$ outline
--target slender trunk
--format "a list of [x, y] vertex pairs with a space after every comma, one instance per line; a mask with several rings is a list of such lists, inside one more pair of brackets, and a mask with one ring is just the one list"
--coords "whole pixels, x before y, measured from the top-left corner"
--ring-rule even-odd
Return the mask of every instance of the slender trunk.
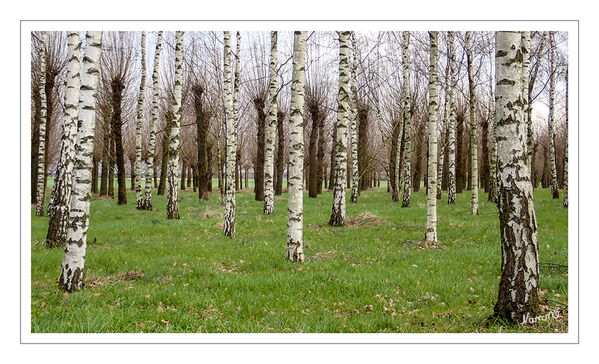
[[568, 70], [566, 67], [565, 78], [565, 89], [566, 87], [565, 96], [565, 105], [566, 127], [566, 143], [565, 148], [564, 171], [564, 192], [563, 207], [568, 208], [568, 133], [569, 135], [568, 126], [568, 121], [569, 117], [568, 112]]
[[183, 75], [183, 41], [184, 31], [177, 31], [176, 36], [175, 59], [175, 74], [174, 97], [172, 108], [172, 112], [174, 117], [170, 132], [170, 139], [168, 149], [168, 163], [167, 178], [168, 182], [167, 203], [167, 219], [179, 219], [178, 190], [178, 179], [179, 155], [179, 141], [181, 114], [181, 103]]
[[557, 177], [555, 142], [554, 102], [555, 86], [556, 73], [555, 56], [555, 48], [554, 31], [549, 32], [550, 51], [550, 79], [549, 102], [549, 150], [551, 174], [551, 191], [554, 199], [559, 199], [559, 193]]
[[471, 32], [466, 32], [465, 40], [466, 42], [467, 66], [468, 71], [470, 118], [470, 183], [472, 188], [471, 211], [471, 215], [478, 215], [478, 207], [479, 203], [478, 198], [478, 165], [477, 156], [478, 152], [476, 110], [475, 87], [475, 82], [472, 67], [473, 59], [471, 41]]
[[136, 170], [135, 172], [135, 158], [129, 158], [130, 166], [130, 186], [132, 191], [135, 192]]
[[135, 165], [135, 181], [136, 203], [136, 208], [140, 210], [144, 209], [145, 205], [144, 197], [142, 194], [141, 178], [142, 179], [141, 163], [142, 141], [142, 132], [143, 108], [145, 92], [146, 74], [146, 62], [145, 58], [146, 50], [146, 33], [142, 31], [141, 42], [141, 74], [140, 93], [138, 98], [136, 126]]
[[[51, 247], [63, 245], [67, 238], [67, 227], [71, 203], [75, 149], [75, 144], [77, 140], [77, 126], [79, 114], [80, 76], [81, 66], [80, 61], [81, 45], [79, 32], [68, 32], [68, 58], [66, 81], [66, 88], [64, 105], [63, 132], [61, 140], [60, 158], [58, 162], [56, 176], [50, 204], [48, 208], [49, 224], [46, 239], [46, 246]], [[97, 162], [94, 158], [92, 165], [95, 169], [96, 174], [92, 173], [92, 193], [94, 184], [97, 187]]]
[[278, 142], [276, 167], [276, 171], [277, 175], [276, 178], [275, 195], [281, 195], [282, 193], [283, 180], [284, 164], [284, 139], [285, 141], [284, 132], [284, 124], [285, 114], [281, 111], [277, 111], [277, 122]]
[[42, 32], [40, 44], [40, 78], [39, 91], [41, 103], [41, 114], [39, 126], [39, 144], [37, 161], [36, 202], [36, 216], [44, 216], [43, 212], [45, 200], [45, 190], [44, 182], [46, 163], [46, 130], [48, 118], [47, 111], [48, 102], [46, 92], [46, 42], [47, 36], [46, 32]]
[[87, 32], [85, 54], [83, 61], [80, 92], [78, 129], [73, 171], [73, 183], [67, 230], [66, 245], [61, 265], [61, 273], [59, 279], [59, 287], [70, 292], [83, 287], [84, 279], [84, 267], [86, 251], [87, 233], [89, 225], [89, 219], [91, 196], [90, 178], [91, 174], [96, 112], [96, 92], [98, 84], [100, 60], [102, 32]]
[[351, 31], [351, 41], [352, 45], [351, 52], [351, 64], [350, 85], [351, 89], [350, 106], [350, 122], [352, 165], [352, 172], [351, 179], [352, 185], [350, 202], [357, 203], [359, 191], [358, 184], [359, 179], [358, 156], [357, 120], [358, 114], [358, 105], [357, 107], [358, 96], [356, 83], [357, 61], [357, 46], [355, 36], [355, 32]]
[[184, 191], [186, 188], [186, 177], [187, 165], [183, 159], [182, 163], [181, 176], [181, 181], [180, 189]]
[[539, 295], [538, 239], [530, 172], [527, 165], [527, 156], [525, 138], [526, 125], [523, 118], [521, 78], [522, 59], [520, 54], [521, 36], [519, 32], [497, 32], [496, 37], [496, 130], [498, 146], [499, 196], [499, 212], [502, 253], [501, 269], [502, 273], [499, 285], [498, 299], [494, 309], [495, 315], [511, 322], [522, 322], [527, 316], [534, 317], [539, 314]]
[[108, 195], [114, 199], [114, 179], [115, 165], [115, 161], [114, 134], [111, 128], [111, 134], [109, 145], [109, 155], [108, 187]]
[[323, 122], [324, 115], [322, 113], [321, 107], [318, 103], [318, 101], [315, 97], [312, 104], [309, 103], [308, 109], [312, 120], [312, 127], [309, 139], [309, 145], [308, 149], [309, 159], [309, 172], [306, 176], [308, 179], [308, 196], [312, 198], [317, 197], [318, 167], [317, 153], [318, 139], [318, 132], [320, 123]]
[[444, 88], [445, 98], [444, 103], [443, 118], [441, 122], [441, 138], [439, 152], [439, 161], [437, 171], [437, 193], [436, 198], [441, 199], [442, 195], [442, 191], [444, 186], [443, 182], [444, 176], [444, 166], [446, 162], [445, 157], [445, 153], [447, 141], [447, 133], [449, 121], [449, 113], [450, 115], [448, 95], [450, 76], [450, 62], [447, 62], [445, 72], [445, 83]]
[[358, 193], [369, 188], [371, 175], [370, 167], [368, 164], [368, 121], [369, 107], [365, 104], [359, 104], [357, 107], [357, 126], [358, 130], [357, 137], [357, 165], [359, 180], [359, 184]]
[[349, 58], [349, 43], [350, 32], [342, 30], [339, 34], [339, 84], [338, 101], [335, 148], [336, 152], [335, 161], [335, 181], [333, 195], [332, 214], [328, 225], [337, 226], [341, 226], [345, 225], [346, 215], [346, 206], [345, 189], [347, 157], [347, 130], [349, 118], [350, 79]]
[[152, 79], [153, 85], [152, 114], [152, 118], [150, 130], [148, 150], [148, 154], [146, 162], [146, 176], [143, 209], [148, 210], [153, 210], [152, 199], [152, 173], [154, 173], [154, 180], [156, 185], [155, 146], [156, 148], [156, 130], [159, 112], [158, 108], [159, 96], [159, 64], [161, 51], [162, 37], [163, 32], [159, 30], [155, 51]]
[[489, 119], [482, 121], [482, 158], [480, 168], [480, 187], [487, 192], [489, 191], [489, 150], [488, 146], [489, 124]]
[[438, 50], [437, 43], [437, 32], [429, 32], [430, 42], [430, 60], [429, 83], [428, 135], [428, 150], [427, 207], [427, 227], [425, 237], [426, 241], [437, 242], [437, 134], [438, 102], [437, 79]]
[[412, 156], [411, 133], [410, 91], [409, 77], [409, 38], [410, 34], [407, 30], [403, 32], [402, 53], [403, 83], [402, 91], [403, 95], [402, 105], [403, 107], [404, 130], [403, 131], [405, 147], [404, 155], [403, 170], [404, 181], [403, 182], [403, 192], [402, 207], [409, 207], [411, 203], [411, 160]]
[[233, 181], [235, 171], [237, 143], [236, 136], [237, 136], [236, 123], [233, 107], [233, 96], [231, 66], [230, 32], [224, 31], [224, 93], [226, 136], [226, 178], [225, 183], [226, 195], [225, 200], [224, 235], [233, 238], [235, 235], [235, 210], [236, 206], [235, 195], [235, 191]]
[[196, 84], [193, 89], [194, 99], [194, 106], [196, 118], [198, 163], [197, 165], [198, 187], [198, 196], [200, 200], [208, 200], [208, 183], [209, 178], [207, 150], [207, 135], [209, 130], [208, 120], [208, 116], [204, 109], [203, 100], [204, 89], [200, 84]]
[[40, 88], [39, 83], [42, 76], [38, 76], [36, 79], [32, 79], [31, 90], [31, 95], [34, 105], [33, 126], [31, 142], [31, 203], [36, 205], [37, 197], [37, 173], [39, 146], [40, 137], [39, 136], [39, 129], [41, 121], [41, 108], [42, 106]]
[[289, 156], [288, 179], [288, 221], [286, 254], [286, 258], [294, 262], [303, 262], [305, 258], [303, 250], [303, 188], [302, 181], [304, 154], [303, 133], [304, 95], [306, 40], [306, 32], [302, 31], [294, 31], [293, 63], [291, 103], [289, 121]]
[[264, 202], [263, 212], [268, 215], [274, 213], [274, 167], [274, 155], [277, 121], [277, 112], [278, 108], [277, 103], [277, 73], [276, 69], [277, 65], [277, 31], [271, 32], [271, 47], [269, 75], [270, 79], [268, 100], [269, 104], [269, 108], [266, 125], [265, 161], [265, 168], [264, 177], [265, 181]]
[[266, 121], [265, 106], [265, 95], [261, 94], [254, 99], [254, 104], [258, 115], [257, 120], [257, 138], [256, 161], [254, 169], [254, 179], [255, 201], [264, 201], [264, 178], [265, 156], [265, 125]]
[[[93, 160], [92, 177], [92, 181], [91, 190], [92, 194], [97, 194], [98, 192], [98, 176], [99, 162], [94, 156]], [[58, 176], [58, 171], [57, 174]]]
[[317, 163], [318, 172], [317, 181], [317, 194], [322, 194], [323, 184], [325, 180], [324, 160], [325, 156], [325, 136], [324, 131], [325, 117], [319, 122], [318, 133], [318, 140]]
[[124, 84], [122, 78], [114, 78], [111, 84], [112, 90], [112, 115], [113, 137], [116, 153], [117, 174], [118, 194], [118, 205], [125, 204], [127, 203], [126, 189], [125, 163], [124, 158], [124, 152], [122, 140], [122, 96], [124, 88]]

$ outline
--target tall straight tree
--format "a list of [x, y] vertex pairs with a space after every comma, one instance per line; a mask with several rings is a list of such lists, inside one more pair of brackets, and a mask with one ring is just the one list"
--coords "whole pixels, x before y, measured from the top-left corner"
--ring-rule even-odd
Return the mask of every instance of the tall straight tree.
[[57, 167], [55, 181], [48, 210], [49, 222], [46, 243], [48, 247], [60, 246], [65, 242], [72, 190], [72, 184], [75, 144], [77, 137], [77, 128], [80, 87], [80, 74], [81, 66], [80, 61], [81, 45], [79, 31], [70, 31], [67, 36], [68, 44], [68, 56], [65, 99], [64, 106], [63, 130], [61, 142], [60, 156]]
[[409, 69], [409, 41], [410, 33], [407, 31], [403, 31], [402, 54], [403, 82], [402, 93], [403, 100], [402, 102], [404, 125], [404, 129], [403, 133], [404, 139], [404, 151], [403, 174], [404, 178], [403, 185], [403, 192], [402, 207], [409, 207], [411, 203], [411, 160], [412, 156], [411, 133], [411, 122], [410, 99], [410, 84], [409, 80], [410, 76]]
[[276, 133], [277, 123], [277, 112], [278, 108], [277, 103], [277, 50], [277, 32], [272, 30], [271, 35], [270, 74], [269, 93], [268, 98], [269, 106], [269, 110], [266, 122], [265, 155], [265, 182], [264, 205], [263, 213], [268, 215], [274, 213], [274, 160], [274, 153]]
[[141, 169], [142, 135], [143, 108], [145, 91], [146, 75], [146, 63], [145, 59], [146, 49], [146, 34], [143, 30], [141, 37], [141, 73], [140, 92], [138, 98], [137, 110], [135, 146], [135, 178], [136, 204], [136, 209], [144, 209], [144, 198], [142, 194], [142, 189], [141, 185], [142, 173]]
[[[521, 31], [521, 42], [522, 64], [522, 82], [521, 82], [523, 98], [523, 102], [524, 120], [526, 125], [528, 126], [529, 110], [530, 105], [528, 104], [530, 99], [529, 96], [530, 67], [530, 58], [531, 36], [531, 31]], [[527, 139], [527, 156], [532, 155], [532, 151], [529, 153], [528, 149], [533, 147], [531, 143], [530, 146]], [[529, 161], [529, 168], [532, 172], [532, 165]], [[531, 133], [532, 131], [532, 119], [531, 121]]]
[[[490, 114], [490, 128], [491, 150], [489, 170], [489, 186], [488, 201], [493, 203], [497, 203], [497, 184], [498, 186], [497, 177], [497, 149], [496, 126], [496, 119], [495, 104], [493, 101], [490, 106], [491, 109]], [[495, 95], [492, 86], [490, 89], [490, 100], [495, 100]]]
[[478, 215], [478, 207], [479, 203], [478, 194], [478, 163], [477, 159], [478, 149], [477, 123], [476, 116], [476, 107], [475, 84], [473, 71], [472, 36], [472, 32], [466, 32], [465, 37], [469, 89], [470, 125], [470, 176], [472, 189], [471, 208], [471, 215]]
[[233, 238], [235, 235], [235, 210], [236, 206], [235, 195], [235, 186], [234, 182], [235, 178], [236, 158], [237, 143], [235, 125], [236, 127], [233, 105], [231, 63], [231, 53], [230, 40], [231, 36], [229, 31], [224, 31], [224, 102], [225, 116], [226, 138], [226, 158], [225, 197], [224, 235]]
[[332, 212], [329, 225], [336, 226], [345, 226], [346, 210], [345, 192], [347, 157], [347, 130], [349, 115], [349, 104], [350, 100], [349, 91], [350, 76], [349, 61], [349, 43], [350, 31], [342, 31], [337, 34], [339, 34], [339, 78], [338, 107], [337, 114], [335, 150], [335, 182], [333, 196]]
[[89, 226], [89, 219], [91, 196], [91, 177], [93, 157], [96, 107], [96, 99], [100, 66], [100, 60], [102, 40], [102, 31], [97, 32], [87, 32], [85, 54], [83, 58], [79, 106], [79, 116], [73, 174], [73, 183], [69, 214], [66, 245], [61, 265], [61, 273], [59, 279], [59, 286], [66, 291], [73, 291], [82, 288], [84, 279], [84, 268], [86, 251], [87, 233]]
[[527, 164], [525, 139], [526, 125], [524, 121], [523, 98], [521, 85], [522, 59], [520, 51], [521, 47], [521, 33], [513, 32], [496, 32], [496, 136], [498, 144], [499, 199], [499, 213], [502, 253], [501, 269], [502, 273], [499, 286], [498, 299], [494, 309], [496, 316], [512, 322], [521, 322], [526, 316], [535, 317], [539, 312], [539, 294], [538, 238], [530, 174]]
[[359, 180], [358, 161], [358, 149], [357, 118], [358, 110], [357, 105], [358, 95], [356, 82], [357, 62], [357, 48], [355, 32], [353, 30], [350, 35], [352, 47], [351, 66], [351, 75], [350, 79], [351, 83], [351, 101], [350, 105], [351, 109], [350, 111], [351, 119], [350, 118], [351, 125], [350, 129], [351, 135], [352, 170], [352, 174], [351, 178], [352, 186], [350, 202], [356, 203], [357, 201], [359, 192], [358, 187]]
[[46, 51], [47, 33], [42, 31], [40, 42], [40, 71], [39, 92], [41, 103], [41, 116], [39, 126], [39, 143], [37, 163], [37, 172], [36, 205], [36, 216], [43, 216], [43, 212], [45, 199], [45, 185], [44, 181], [45, 175], [46, 143], [47, 110], [48, 105], [46, 91]]
[[171, 127], [169, 144], [168, 149], [168, 169], [167, 174], [168, 182], [167, 205], [167, 219], [179, 219], [178, 192], [179, 145], [179, 140], [181, 115], [183, 70], [183, 41], [184, 31], [176, 31], [175, 62], [175, 74], [174, 97], [172, 108], [174, 119]]
[[427, 193], [427, 227], [425, 237], [426, 241], [437, 242], [437, 145], [438, 97], [437, 85], [438, 49], [437, 41], [438, 37], [438, 33], [434, 31], [429, 32], [430, 46], [429, 83], [428, 133], [428, 176], [427, 180], [428, 184]]
[[449, 105], [449, 101], [448, 97], [450, 76], [450, 63], [449, 60], [446, 64], [445, 73], [445, 81], [444, 88], [445, 98], [444, 103], [443, 118], [441, 121], [441, 138], [440, 145], [439, 160], [437, 168], [437, 177], [438, 181], [437, 190], [437, 199], [441, 199], [442, 195], [443, 183], [443, 177], [445, 150], [447, 139], [447, 131], [449, 123], [450, 112]]
[[303, 126], [305, 86], [305, 71], [306, 31], [294, 31], [294, 38], [292, 82], [289, 122], [289, 154], [288, 177], [288, 220], [286, 258], [294, 262], [303, 262], [305, 258], [303, 250], [303, 169], [304, 161]]
[[568, 69], [566, 66], [565, 77], [565, 85], [566, 89], [565, 94], [565, 106], [566, 128], [566, 143], [565, 148], [564, 171], [564, 192], [563, 207], [568, 208], [568, 133], [569, 135], [568, 126], [568, 121], [569, 117], [568, 112]]
[[550, 157], [551, 179], [551, 191], [554, 199], [559, 199], [559, 193], [557, 177], [556, 157], [555, 146], [555, 123], [554, 119], [555, 109], [554, 101], [556, 73], [555, 54], [555, 32], [549, 32], [550, 54], [550, 78], [549, 101], [549, 123], [548, 127], [549, 131], [549, 151]]
[[146, 210], [152, 210], [152, 180], [155, 160], [156, 138], [156, 131], [159, 109], [158, 111], [159, 93], [159, 65], [162, 43], [163, 32], [159, 30], [157, 39], [154, 58], [154, 62], [152, 78], [153, 86], [152, 113], [152, 118], [150, 130], [148, 152], [146, 163], [146, 171], [145, 192], [143, 208]]
[[455, 66], [454, 32], [450, 31], [448, 35], [448, 46], [449, 78], [449, 84], [447, 97], [449, 100], [449, 112], [448, 135], [448, 204], [456, 204], [456, 109], [454, 97], [454, 92], [456, 83]]

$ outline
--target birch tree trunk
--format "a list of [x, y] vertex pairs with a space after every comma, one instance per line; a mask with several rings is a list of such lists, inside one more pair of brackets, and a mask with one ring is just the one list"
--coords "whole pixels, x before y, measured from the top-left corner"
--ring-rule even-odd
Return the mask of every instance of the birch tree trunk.
[[277, 123], [277, 112], [278, 108], [277, 99], [277, 90], [278, 86], [277, 81], [277, 31], [271, 31], [270, 76], [269, 93], [268, 97], [269, 105], [269, 110], [266, 122], [265, 155], [265, 169], [264, 178], [265, 182], [264, 205], [263, 212], [268, 215], [274, 213], [274, 154]]
[[339, 35], [339, 84], [338, 101], [337, 122], [336, 127], [337, 131], [335, 145], [335, 181], [333, 195], [332, 214], [328, 225], [337, 226], [341, 226], [345, 225], [346, 209], [345, 192], [347, 157], [347, 130], [349, 115], [349, 104], [350, 100], [349, 89], [350, 78], [349, 59], [349, 43], [350, 31], [342, 31], [338, 33]]
[[282, 193], [283, 180], [284, 164], [284, 122], [285, 114], [281, 111], [277, 111], [277, 124], [278, 142], [276, 167], [276, 173], [277, 175], [275, 189], [275, 195], [281, 195]]
[[357, 63], [357, 46], [355, 36], [355, 32], [352, 31], [350, 35], [352, 47], [351, 68], [351, 78], [350, 76], [351, 84], [351, 113], [350, 111], [351, 119], [351, 142], [352, 164], [352, 186], [350, 202], [357, 203], [358, 195], [359, 172], [358, 167], [358, 153], [357, 130], [357, 102], [358, 98], [356, 81]]
[[564, 194], [563, 207], [568, 208], [568, 134], [569, 136], [568, 123], [569, 118], [568, 109], [568, 68], [566, 68], [565, 77], [565, 84], [566, 89], [565, 94], [565, 105], [566, 127], [566, 139], [564, 167]]
[[449, 72], [450, 76], [448, 92], [449, 106], [448, 145], [448, 204], [456, 204], [456, 110], [454, 97], [455, 83], [456, 85], [455, 65], [454, 32], [450, 31], [448, 35], [448, 52]]
[[96, 107], [96, 98], [100, 66], [100, 60], [102, 37], [102, 31], [97, 32], [86, 32], [86, 45], [81, 78], [79, 116], [73, 174], [73, 183], [69, 216], [66, 245], [61, 265], [61, 273], [59, 279], [59, 287], [69, 292], [82, 288], [84, 283], [84, 269], [91, 197], [91, 174], [93, 157]]
[[72, 191], [73, 169], [75, 146], [77, 138], [77, 124], [79, 113], [80, 76], [81, 66], [80, 62], [81, 44], [78, 31], [69, 31], [67, 38], [68, 44], [66, 86], [64, 109], [63, 128], [61, 143], [60, 157], [58, 162], [55, 181], [48, 210], [49, 223], [46, 241], [48, 247], [61, 246], [66, 240], [66, 235]]
[[152, 174], [154, 169], [156, 142], [156, 131], [159, 112], [158, 108], [159, 98], [159, 65], [163, 32], [159, 30], [155, 51], [153, 71], [152, 77], [153, 87], [152, 114], [152, 118], [149, 138], [148, 153], [146, 164], [146, 170], [145, 193], [143, 208], [146, 210], [153, 210], [152, 201]]
[[467, 60], [469, 90], [470, 122], [470, 155], [471, 159], [470, 168], [471, 174], [470, 176], [472, 189], [471, 208], [471, 215], [478, 215], [478, 207], [479, 203], [478, 198], [478, 160], [477, 162], [478, 145], [476, 111], [476, 106], [475, 85], [474, 76], [472, 68], [473, 58], [471, 40], [472, 32], [466, 32], [465, 37]]
[[179, 141], [181, 114], [182, 83], [183, 79], [183, 41], [184, 31], [177, 31], [176, 36], [175, 59], [175, 74], [174, 101], [172, 107], [174, 119], [172, 125], [170, 133], [170, 138], [168, 156], [168, 166], [167, 177], [168, 181], [167, 204], [167, 219], [179, 219], [178, 192], [179, 145]]
[[[529, 110], [530, 106], [529, 103], [530, 99], [529, 92], [530, 66], [530, 57], [531, 35], [531, 31], [521, 31], [522, 71], [521, 79], [522, 79], [521, 87], [522, 86], [524, 121], [527, 126], [527, 138], [528, 140], [528, 129], [530, 129], [530, 141], [527, 140], [527, 158], [532, 155], [532, 151], [529, 151], [529, 148], [532, 148], [532, 120], [529, 120], [531, 116]], [[532, 161], [527, 161], [532, 174]]]
[[403, 192], [402, 207], [409, 207], [411, 203], [411, 159], [412, 155], [411, 134], [411, 122], [410, 99], [410, 84], [409, 79], [410, 75], [409, 70], [409, 38], [410, 34], [407, 30], [403, 32], [402, 56], [403, 78], [403, 103], [404, 132], [403, 130], [405, 149], [404, 153], [403, 174], [404, 179], [403, 184]]
[[304, 95], [306, 40], [306, 31], [294, 31], [294, 37], [292, 87], [291, 103], [289, 119], [289, 154], [288, 177], [288, 224], [287, 237], [286, 258], [294, 262], [303, 262], [305, 258], [303, 250], [303, 175], [304, 154], [303, 133]]
[[[496, 117], [495, 106], [494, 102], [491, 106], [491, 111], [490, 130], [492, 147], [491, 151], [489, 171], [489, 186], [488, 201], [493, 203], [497, 203], [497, 177], [497, 161], [498, 157], [497, 152], [496, 124]], [[491, 89], [491, 100], [495, 100], [494, 99], [493, 91]], [[532, 176], [532, 169], [531, 174]]]
[[233, 106], [231, 62], [230, 32], [225, 30], [224, 35], [224, 98], [225, 114], [226, 136], [226, 155], [225, 200], [224, 235], [233, 238], [235, 235], [235, 209], [236, 205], [235, 196], [235, 187], [234, 183], [236, 163], [236, 151], [237, 147], [236, 143], [235, 116]]
[[549, 146], [551, 174], [551, 191], [554, 199], [559, 199], [559, 194], [557, 175], [555, 145], [554, 103], [555, 85], [556, 74], [555, 55], [555, 40], [554, 38], [555, 32], [549, 32], [550, 52], [550, 70], [549, 111]]
[[428, 176], [427, 180], [428, 184], [427, 193], [427, 228], [425, 236], [426, 241], [437, 242], [437, 147], [437, 134], [438, 102], [437, 79], [438, 50], [437, 41], [437, 32], [429, 31], [430, 43], [429, 87], [428, 132]]
[[36, 205], [36, 216], [43, 216], [43, 212], [45, 200], [45, 182], [44, 184], [45, 175], [46, 143], [47, 110], [48, 105], [46, 91], [46, 44], [47, 36], [46, 32], [41, 32], [40, 49], [40, 76], [39, 91], [41, 103], [41, 116], [39, 126], [39, 145], [37, 163], [37, 172]]
[[522, 60], [520, 52], [521, 42], [521, 33], [511, 32], [496, 32], [496, 135], [498, 147], [499, 195], [499, 212], [502, 252], [501, 275], [497, 302], [494, 309], [495, 315], [512, 322], [521, 322], [527, 316], [534, 317], [539, 313], [538, 282], [539, 277], [538, 260], [538, 239], [530, 172], [527, 165], [527, 154], [525, 142], [526, 128], [524, 117], [521, 82]]
[[136, 130], [135, 161], [135, 180], [136, 202], [136, 208], [140, 210], [144, 208], [144, 199], [142, 193], [141, 180], [142, 176], [141, 165], [142, 139], [143, 104], [144, 103], [146, 76], [146, 63], [145, 59], [146, 49], [146, 35], [145, 31], [142, 31], [141, 42], [141, 76], [140, 91], [138, 99], [137, 110]]

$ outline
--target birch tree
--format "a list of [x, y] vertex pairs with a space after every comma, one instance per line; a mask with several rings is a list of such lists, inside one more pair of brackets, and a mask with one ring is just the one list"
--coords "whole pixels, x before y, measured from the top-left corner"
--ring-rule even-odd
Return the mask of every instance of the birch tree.
[[152, 113], [152, 118], [150, 130], [148, 150], [148, 154], [146, 162], [146, 170], [145, 193], [143, 207], [146, 210], [152, 210], [152, 180], [155, 160], [156, 138], [156, 133], [159, 111], [158, 107], [159, 99], [159, 69], [163, 32], [159, 30], [155, 50], [153, 70], [152, 78], [153, 86]]
[[456, 110], [454, 97], [455, 83], [456, 85], [455, 65], [454, 32], [450, 31], [448, 35], [448, 47], [449, 79], [449, 84], [447, 97], [449, 100], [449, 113], [448, 136], [448, 204], [456, 204]]
[[403, 185], [403, 192], [402, 207], [409, 207], [411, 203], [411, 159], [412, 155], [411, 134], [411, 122], [410, 99], [410, 84], [409, 79], [410, 75], [409, 70], [409, 40], [410, 34], [407, 30], [403, 32], [402, 57], [403, 79], [403, 103], [402, 101], [403, 108], [402, 112], [404, 121], [404, 151], [403, 174], [404, 178]]
[[175, 62], [175, 73], [174, 98], [172, 108], [174, 119], [171, 127], [168, 156], [168, 168], [167, 175], [168, 181], [167, 204], [167, 219], [179, 219], [178, 192], [179, 145], [179, 141], [181, 114], [181, 105], [183, 73], [183, 41], [184, 31], [176, 31]]
[[46, 128], [48, 119], [47, 116], [47, 110], [46, 79], [46, 51], [47, 33], [42, 31], [40, 42], [40, 71], [39, 92], [41, 103], [41, 116], [39, 126], [39, 145], [37, 162], [36, 215], [39, 216], [43, 216], [45, 197], [44, 179], [45, 175], [46, 145]]
[[70, 31], [67, 36], [68, 44], [68, 59], [66, 81], [66, 87], [64, 107], [65, 113], [63, 119], [63, 131], [61, 139], [60, 156], [57, 167], [55, 181], [48, 210], [49, 222], [46, 243], [48, 247], [60, 246], [65, 242], [72, 190], [72, 184], [75, 144], [77, 137], [77, 128], [80, 87], [80, 74], [81, 66], [80, 61], [81, 45], [79, 31]]
[[501, 268], [502, 272], [499, 288], [498, 299], [494, 309], [496, 316], [512, 322], [520, 322], [528, 315], [532, 317], [537, 316], [539, 311], [538, 281], [539, 277], [538, 258], [538, 238], [530, 172], [527, 165], [527, 157], [525, 141], [526, 125], [524, 121], [523, 98], [521, 85], [522, 59], [520, 51], [521, 47], [521, 36], [520, 32], [496, 32], [496, 135], [498, 147], [499, 195], [498, 200], [502, 253]]
[[136, 132], [135, 143], [135, 180], [136, 202], [136, 208], [140, 210], [144, 208], [144, 198], [142, 194], [141, 180], [142, 178], [141, 164], [142, 142], [142, 131], [143, 111], [146, 77], [146, 63], [145, 59], [146, 49], [146, 32], [143, 30], [141, 37], [141, 80], [137, 108]]
[[359, 189], [358, 188], [359, 179], [358, 160], [357, 112], [357, 105], [358, 95], [356, 82], [357, 62], [357, 45], [354, 31], [352, 31], [350, 35], [352, 45], [351, 70], [351, 75], [350, 79], [351, 83], [351, 108], [350, 113], [351, 117], [350, 121], [351, 125], [350, 129], [351, 135], [352, 171], [352, 181], [351, 179], [352, 186], [350, 202], [357, 203]]
[[304, 165], [304, 83], [306, 76], [306, 31], [295, 31], [293, 38], [293, 69], [291, 87], [291, 108], [289, 114], [289, 162], [287, 180], [289, 195], [287, 222], [287, 259], [296, 262], [304, 262], [304, 244], [303, 240], [304, 224], [304, 191], [302, 174]]
[[550, 78], [549, 101], [549, 121], [548, 125], [549, 133], [549, 151], [550, 157], [551, 179], [551, 191], [554, 199], [559, 199], [559, 192], [557, 178], [556, 156], [555, 149], [555, 124], [554, 120], [555, 108], [554, 101], [556, 73], [555, 54], [555, 32], [549, 32], [550, 54]]
[[478, 165], [477, 156], [478, 152], [476, 110], [475, 82], [472, 67], [473, 60], [471, 39], [472, 35], [471, 32], [466, 32], [465, 37], [466, 52], [467, 58], [468, 82], [469, 86], [470, 128], [470, 164], [472, 193], [471, 204], [471, 215], [478, 215]]
[[269, 96], [268, 94], [269, 108], [266, 124], [265, 153], [265, 184], [264, 207], [263, 212], [268, 215], [274, 213], [274, 185], [273, 181], [274, 177], [274, 153], [276, 133], [277, 123], [277, 113], [278, 109], [277, 100], [277, 55], [277, 32], [272, 30], [271, 35], [270, 73]]
[[568, 133], [569, 135], [568, 124], [569, 117], [568, 110], [568, 68], [566, 65], [565, 76], [565, 110], [566, 124], [565, 122], [566, 130], [566, 137], [565, 135], [566, 142], [565, 149], [564, 170], [564, 192], [563, 207], [568, 208]]
[[235, 235], [235, 186], [234, 182], [235, 178], [236, 159], [237, 141], [236, 142], [235, 119], [233, 108], [231, 61], [230, 32], [225, 30], [224, 35], [224, 98], [225, 114], [226, 136], [226, 161], [225, 200], [224, 235], [233, 238]]
[[333, 195], [332, 214], [328, 225], [337, 226], [341, 226], [345, 225], [346, 210], [345, 199], [346, 170], [347, 162], [347, 130], [349, 115], [349, 85], [350, 81], [349, 58], [349, 43], [350, 31], [342, 31], [338, 33], [339, 35], [339, 81], [338, 104], [336, 129], [335, 152], [335, 181]]
[[59, 279], [59, 286], [66, 291], [74, 291], [83, 287], [84, 279], [84, 268], [86, 251], [87, 233], [89, 226], [89, 219], [91, 196], [91, 177], [93, 157], [96, 108], [96, 98], [100, 66], [100, 59], [102, 40], [102, 31], [97, 32], [87, 32], [85, 53], [82, 70], [79, 106], [79, 116], [73, 174], [73, 183], [67, 231], [67, 239], [61, 266], [61, 273]]
[[437, 32], [429, 31], [430, 45], [429, 85], [428, 132], [428, 169], [427, 208], [427, 228], [425, 236], [426, 241], [437, 242], [437, 145], [437, 129], [438, 107], [437, 74], [438, 58]]

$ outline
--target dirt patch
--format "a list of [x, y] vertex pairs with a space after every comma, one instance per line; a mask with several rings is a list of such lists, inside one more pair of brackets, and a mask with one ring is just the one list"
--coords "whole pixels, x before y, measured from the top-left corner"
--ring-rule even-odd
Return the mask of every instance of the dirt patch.
[[388, 223], [387, 221], [381, 218], [377, 215], [371, 212], [366, 211], [360, 214], [353, 218], [348, 218], [347, 226], [357, 226], [372, 227]]
[[134, 281], [144, 276], [144, 271], [136, 270], [126, 271], [120, 272], [115, 275], [105, 276], [91, 276], [87, 278], [85, 283], [88, 288], [101, 287], [107, 284], [115, 284], [119, 282]]

